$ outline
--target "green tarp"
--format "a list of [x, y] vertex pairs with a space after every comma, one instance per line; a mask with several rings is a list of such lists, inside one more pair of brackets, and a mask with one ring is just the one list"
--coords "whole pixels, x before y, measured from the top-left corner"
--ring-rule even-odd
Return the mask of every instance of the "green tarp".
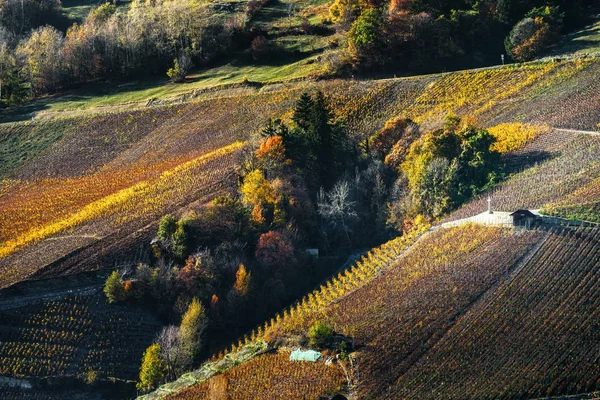
[[304, 351], [299, 348], [297, 349], [291, 353], [290, 357], [290, 361], [306, 361], [315, 362], [320, 358], [321, 354], [320, 352], [309, 350]]

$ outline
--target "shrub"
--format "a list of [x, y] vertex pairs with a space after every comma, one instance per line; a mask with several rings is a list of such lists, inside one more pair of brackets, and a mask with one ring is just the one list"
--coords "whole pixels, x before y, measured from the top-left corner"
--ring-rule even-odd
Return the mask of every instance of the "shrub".
[[177, 220], [172, 215], [168, 214], [163, 217], [162, 218], [159, 224], [158, 233], [158, 237], [161, 241], [166, 242], [170, 240], [174, 234], [177, 229]]
[[85, 383], [89, 385], [93, 385], [98, 381], [99, 375], [97, 371], [91, 370], [87, 372], [85, 378]]
[[123, 286], [123, 282], [120, 277], [118, 271], [113, 271], [109, 276], [106, 281], [104, 287], [104, 292], [106, 296], [109, 303], [114, 303], [118, 301], [123, 301], [125, 294]]
[[193, 66], [192, 60], [189, 55], [185, 54], [174, 60], [174, 66], [168, 70], [167, 74], [171, 80], [175, 83], [180, 83], [185, 81], [186, 76]]
[[334, 332], [333, 328], [329, 325], [323, 322], [319, 321], [310, 327], [308, 335], [309, 342], [309, 346], [314, 347], [322, 347], [328, 343], [332, 337]]

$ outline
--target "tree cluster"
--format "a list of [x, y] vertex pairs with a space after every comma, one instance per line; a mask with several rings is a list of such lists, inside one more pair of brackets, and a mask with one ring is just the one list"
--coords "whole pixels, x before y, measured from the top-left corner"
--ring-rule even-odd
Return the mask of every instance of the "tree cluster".
[[549, 46], [557, 40], [564, 29], [573, 29], [585, 23], [585, 13], [598, 6], [591, 1], [519, 0], [393, 0], [389, 2], [358, 0], [335, 0], [330, 8], [330, 16], [340, 29], [348, 32], [348, 51], [353, 67], [359, 71], [371, 71], [375, 69], [389, 69], [416, 72], [455, 68], [464, 68], [498, 62], [505, 51], [517, 61], [528, 61], [540, 55]]
[[371, 151], [375, 157], [383, 159], [386, 166], [396, 172], [397, 179], [392, 187], [387, 206], [387, 222], [399, 230], [408, 228], [418, 219], [437, 219], [498, 182], [504, 175], [500, 155], [494, 148], [495, 138], [487, 131], [476, 126], [474, 122], [449, 115], [443, 127], [421, 135], [417, 126], [410, 120], [396, 118], [389, 121], [384, 128], [369, 139]]
[[[210, 5], [192, 0], [179, 1], [171, 0], [145, 1], [133, 0], [127, 13], [117, 12], [115, 5], [106, 2], [93, 10], [81, 24], [74, 24], [64, 33], [50, 25], [41, 25], [37, 19], [24, 23], [14, 19], [4, 23], [0, 32], [0, 75], [5, 87], [0, 96], [5, 105], [14, 104], [23, 98], [16, 96], [25, 90], [26, 94], [35, 95], [51, 92], [76, 84], [102, 79], [109, 79], [150, 74], [167, 74], [176, 82], [182, 81], [193, 64], [204, 65], [230, 48], [232, 36], [236, 30], [243, 28], [243, 21], [231, 20], [225, 21], [210, 10]], [[11, 0], [4, 7], [14, 4]], [[46, 24], [51, 20], [41, 19]]]

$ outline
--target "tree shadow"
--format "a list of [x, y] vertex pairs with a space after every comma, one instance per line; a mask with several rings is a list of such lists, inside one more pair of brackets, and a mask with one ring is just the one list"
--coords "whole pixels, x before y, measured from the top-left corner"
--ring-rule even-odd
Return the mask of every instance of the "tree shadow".
[[541, 150], [532, 150], [530, 151], [510, 153], [503, 156], [504, 166], [504, 172], [507, 174], [512, 174], [520, 172], [533, 166], [555, 158], [559, 156], [559, 154]]

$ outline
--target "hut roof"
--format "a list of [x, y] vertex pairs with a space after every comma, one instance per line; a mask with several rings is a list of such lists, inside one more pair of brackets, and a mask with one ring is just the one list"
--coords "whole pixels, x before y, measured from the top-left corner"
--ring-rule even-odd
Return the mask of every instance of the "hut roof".
[[516, 211], [509, 215], [512, 216], [518, 216], [532, 218], [536, 218], [537, 216], [529, 210], [522, 209]]
[[320, 358], [321, 354], [322, 353], [312, 350], [308, 350], [304, 351], [299, 348], [297, 349], [291, 353], [290, 357], [290, 361], [306, 361], [315, 362]]

